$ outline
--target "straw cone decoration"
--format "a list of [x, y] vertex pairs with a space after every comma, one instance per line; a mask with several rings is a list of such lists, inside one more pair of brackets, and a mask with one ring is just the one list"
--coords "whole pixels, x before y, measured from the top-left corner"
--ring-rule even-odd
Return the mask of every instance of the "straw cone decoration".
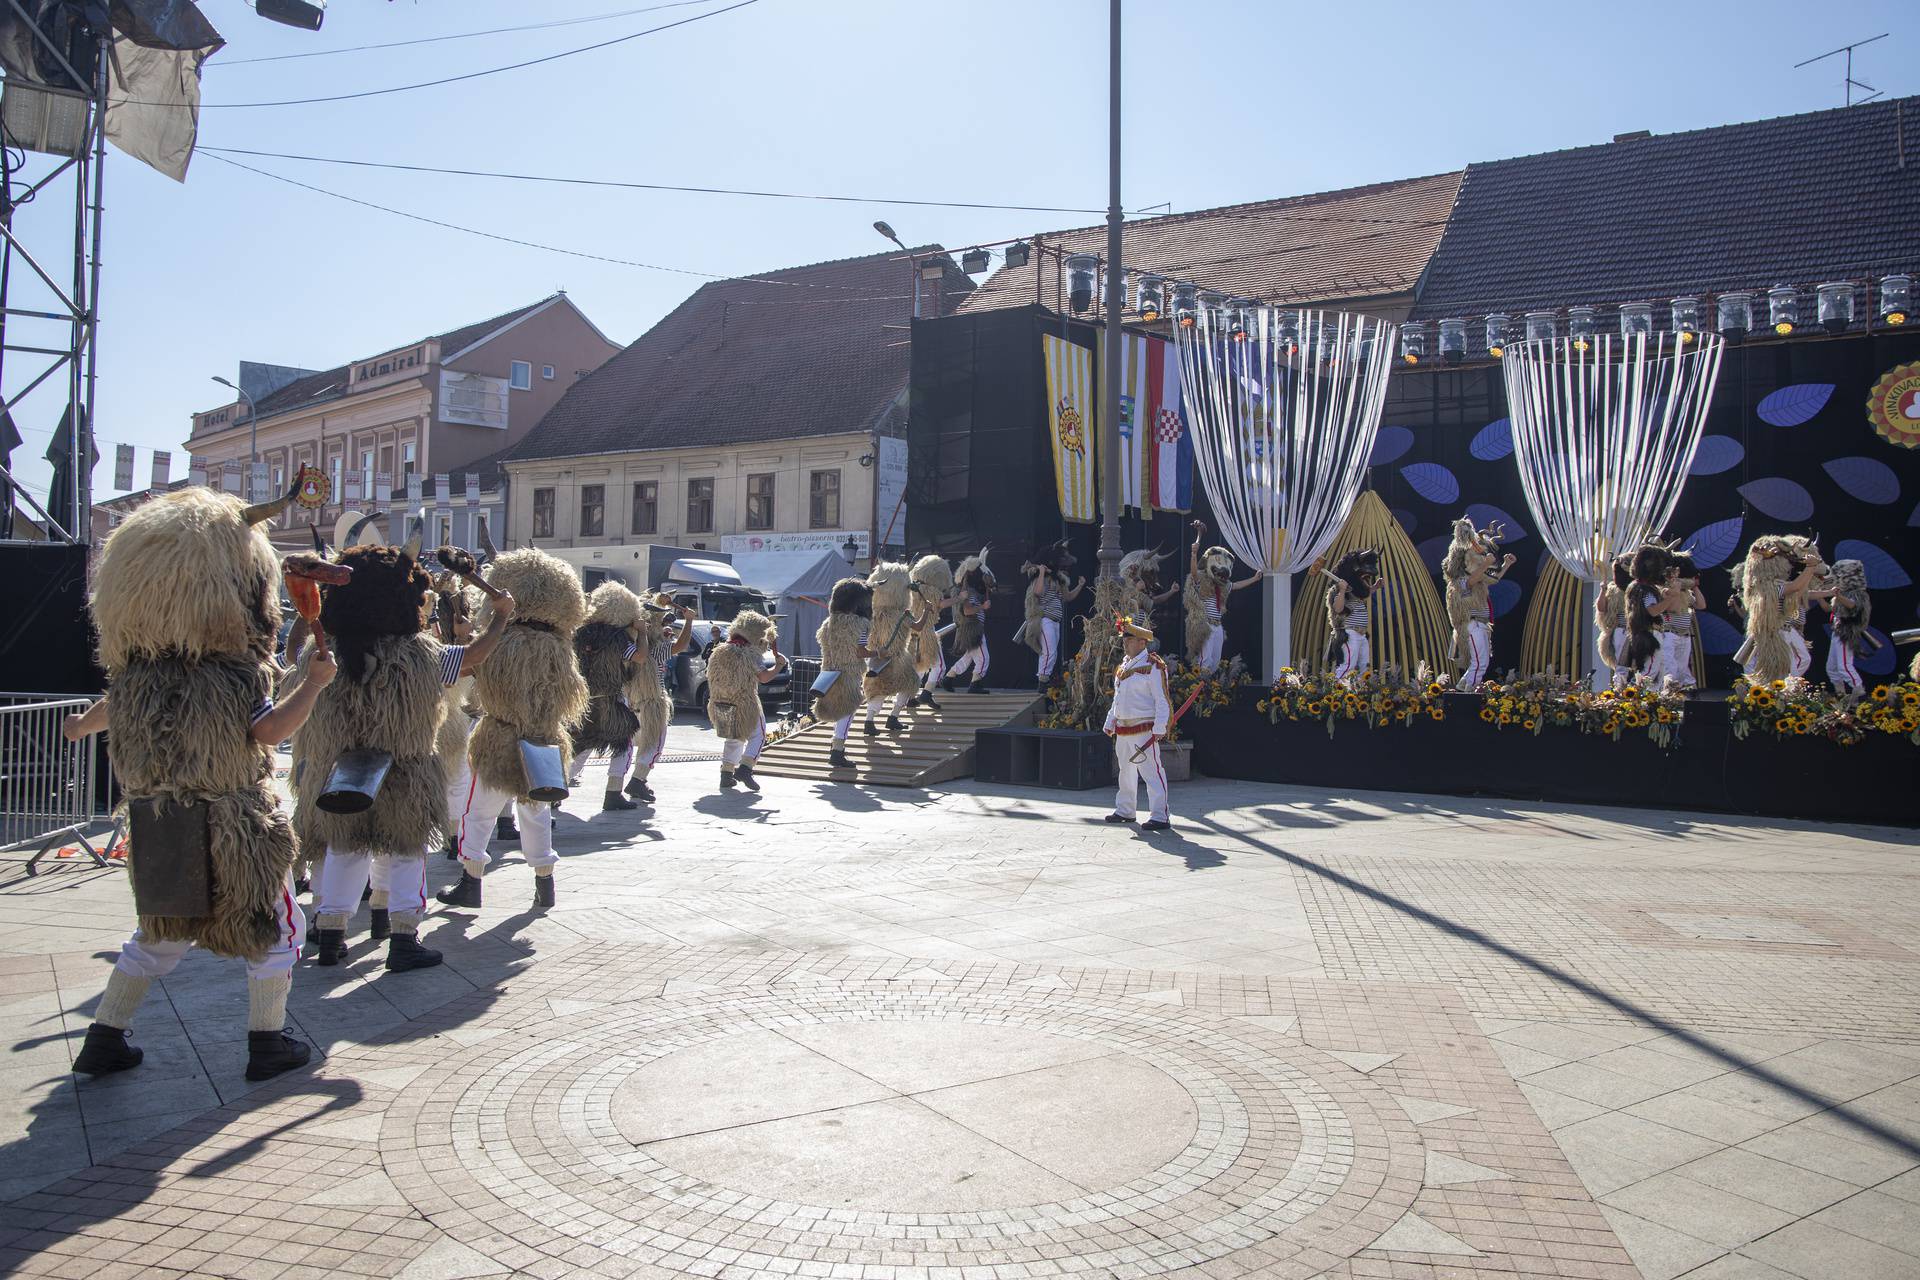
[[[1583, 601], [1580, 582], [1554, 558], [1549, 555], [1533, 590], [1524, 625], [1520, 674], [1528, 676], [1550, 673], [1579, 677], [1582, 669], [1583, 647], [1591, 648], [1595, 642], [1595, 623]], [[1691, 669], [1696, 686], [1704, 686], [1705, 675], [1696, 614], [1696, 639], [1691, 652]]]
[[[1372, 611], [1373, 662], [1376, 670], [1391, 666], [1409, 674], [1423, 660], [1436, 672], [1446, 672], [1449, 629], [1436, 584], [1436, 567], [1422, 564], [1407, 534], [1373, 490], [1360, 493], [1349, 516], [1323, 557], [1329, 567], [1351, 550], [1369, 547], [1379, 550], [1385, 595], [1376, 596]], [[1321, 670], [1329, 635], [1324, 601], [1327, 579], [1320, 574], [1308, 574], [1295, 603], [1292, 624], [1293, 667], [1304, 672]]]

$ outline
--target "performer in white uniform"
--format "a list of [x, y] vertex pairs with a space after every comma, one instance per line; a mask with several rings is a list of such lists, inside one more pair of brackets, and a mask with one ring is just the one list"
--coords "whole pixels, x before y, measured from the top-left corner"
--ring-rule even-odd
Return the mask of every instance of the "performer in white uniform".
[[1114, 824], [1134, 821], [1138, 783], [1145, 780], [1149, 799], [1149, 819], [1141, 829], [1155, 831], [1170, 829], [1166, 775], [1160, 759], [1159, 744], [1166, 732], [1171, 714], [1166, 663], [1147, 648], [1154, 638], [1150, 629], [1125, 618], [1116, 618], [1126, 657], [1115, 673], [1114, 697], [1103, 728], [1114, 739], [1119, 783], [1115, 809], [1105, 820]]

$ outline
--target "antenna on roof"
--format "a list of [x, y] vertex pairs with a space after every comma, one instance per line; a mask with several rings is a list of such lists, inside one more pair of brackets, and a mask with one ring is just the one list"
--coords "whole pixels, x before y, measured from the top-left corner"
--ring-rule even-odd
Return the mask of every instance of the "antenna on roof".
[[1883, 92], [1853, 78], [1852, 73], [1853, 50], [1887, 37], [1888, 33], [1882, 33], [1873, 37], [1852, 43], [1795, 64], [1793, 69], [1798, 69], [1834, 56], [1845, 55], [1846, 67], [1843, 85], [1846, 106], [1855, 105], [1852, 95], [1855, 88], [1871, 91], [1859, 101], [1865, 104]]

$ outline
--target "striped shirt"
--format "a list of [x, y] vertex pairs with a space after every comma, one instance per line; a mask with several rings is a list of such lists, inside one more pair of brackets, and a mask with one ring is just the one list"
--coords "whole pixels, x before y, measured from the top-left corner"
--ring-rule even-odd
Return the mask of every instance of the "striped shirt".
[[1216, 588], [1208, 593], [1202, 600], [1203, 613], [1209, 624], [1216, 626], [1220, 625], [1222, 616], [1223, 592]]
[[1361, 600], [1350, 600], [1346, 610], [1345, 629], [1358, 633], [1364, 633], [1370, 624], [1369, 604]]
[[622, 655], [622, 662], [631, 661], [638, 649], [638, 640], [630, 639], [623, 650]]
[[1061, 622], [1064, 617], [1064, 605], [1061, 593], [1057, 585], [1050, 579], [1045, 582], [1040, 595], [1040, 613], [1042, 618]]
[[451, 687], [458, 682], [465, 655], [467, 651], [467, 646], [448, 646], [443, 651], [441, 659], [441, 687]]
[[272, 698], [263, 698], [253, 711], [249, 724], [256, 725], [274, 710], [276, 704]]
[[1661, 619], [1661, 629], [1665, 634], [1680, 635], [1691, 635], [1693, 631], [1692, 609], [1685, 608], [1666, 615]]

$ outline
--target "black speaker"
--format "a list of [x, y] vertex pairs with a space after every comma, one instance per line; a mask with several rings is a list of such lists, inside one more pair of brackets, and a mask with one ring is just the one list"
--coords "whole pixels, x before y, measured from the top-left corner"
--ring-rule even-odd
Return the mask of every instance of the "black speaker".
[[320, 30], [324, 18], [325, 0], [316, 0], [310, 3], [306, 0], [255, 0], [256, 11], [260, 16], [282, 24], [313, 31]]

